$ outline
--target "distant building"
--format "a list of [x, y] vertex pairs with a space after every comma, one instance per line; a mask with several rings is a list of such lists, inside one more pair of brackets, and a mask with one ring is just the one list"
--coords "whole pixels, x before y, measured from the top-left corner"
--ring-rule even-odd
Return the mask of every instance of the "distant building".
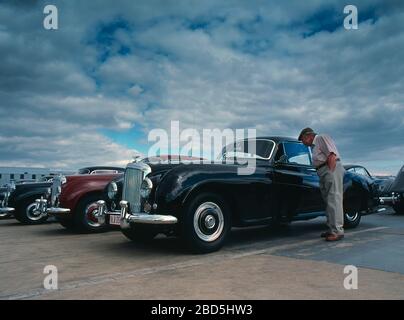
[[55, 170], [44, 168], [19, 167], [0, 167], [0, 186], [10, 183], [11, 181], [15, 181], [16, 183], [21, 182], [33, 182], [41, 180], [41, 178], [62, 174], [70, 174], [74, 172], [67, 171]]

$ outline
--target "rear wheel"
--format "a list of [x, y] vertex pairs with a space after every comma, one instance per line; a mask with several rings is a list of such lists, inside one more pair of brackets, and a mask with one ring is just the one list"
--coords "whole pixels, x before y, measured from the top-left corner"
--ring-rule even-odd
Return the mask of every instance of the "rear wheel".
[[35, 200], [39, 197], [38, 196], [34, 196], [20, 201], [18, 204], [15, 211], [14, 216], [17, 220], [24, 224], [31, 225], [35, 225], [44, 223], [48, 219], [48, 215], [42, 216], [40, 212], [36, 210], [36, 204]]
[[219, 250], [223, 245], [231, 227], [231, 220], [230, 211], [225, 201], [220, 197], [215, 194], [207, 193], [203, 193], [191, 199], [185, 207], [184, 212], [183, 220], [181, 224], [181, 233], [186, 245], [193, 251], [199, 253], [206, 253]]
[[100, 232], [106, 229], [106, 223], [100, 224], [95, 216], [98, 212], [98, 208], [97, 201], [101, 200], [103, 196], [96, 194], [91, 194], [93, 195], [88, 195], [81, 199], [78, 204], [74, 213], [74, 226], [78, 231], [91, 233], [94, 232]]
[[361, 220], [361, 213], [359, 210], [355, 210], [355, 211], [344, 213], [344, 228], [349, 229], [356, 228], [359, 224]]

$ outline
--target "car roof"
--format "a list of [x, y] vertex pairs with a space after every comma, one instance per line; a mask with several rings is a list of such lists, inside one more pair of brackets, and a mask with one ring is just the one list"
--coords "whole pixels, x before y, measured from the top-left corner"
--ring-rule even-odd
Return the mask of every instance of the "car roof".
[[105, 166], [94, 166], [92, 167], [86, 167], [78, 169], [81, 170], [79, 171], [86, 170], [92, 171], [99, 170], [115, 170], [122, 171], [126, 169], [121, 167]]
[[[254, 139], [256, 140], [271, 140], [275, 142], [276, 143], [288, 141], [291, 142], [297, 142], [301, 143], [298, 139], [290, 137], [282, 136], [259, 136]], [[247, 140], [249, 139], [244, 139]]]
[[347, 170], [358, 167], [366, 169], [364, 166], [355, 164], [347, 164], [342, 166]]

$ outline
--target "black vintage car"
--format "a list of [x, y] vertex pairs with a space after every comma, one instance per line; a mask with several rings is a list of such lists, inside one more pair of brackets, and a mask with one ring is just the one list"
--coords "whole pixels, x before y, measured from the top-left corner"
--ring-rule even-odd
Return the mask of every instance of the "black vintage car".
[[380, 203], [383, 204], [391, 205], [396, 213], [400, 214], [404, 214], [404, 165], [399, 171], [396, 176], [394, 180], [385, 191], [385, 194], [379, 197]]
[[[39, 205], [37, 199], [42, 197], [47, 198], [51, 192], [52, 180], [50, 176], [38, 182], [16, 184], [10, 190], [10, 186], [8, 192], [5, 191], [1, 192], [0, 199], [2, 198], [5, 200], [0, 200], [0, 213], [6, 214], [5, 211], [9, 215], [13, 214], [16, 219], [22, 223], [27, 224], [37, 224], [44, 223], [48, 218], [48, 214], [41, 212], [38, 207]], [[122, 171], [122, 168], [103, 166], [98, 166], [94, 167], [87, 167], [78, 170], [77, 174], [93, 174], [102, 173], [106, 171]]]
[[344, 165], [345, 170], [361, 175], [367, 179], [370, 179], [375, 185], [375, 189], [374, 189], [376, 198], [383, 196], [385, 196], [389, 194], [389, 190], [391, 186], [395, 179], [395, 177], [389, 176], [374, 176], [370, 174], [370, 173], [364, 166], [356, 164], [346, 164], [348, 165]]
[[360, 165], [343, 165], [347, 171], [362, 175], [367, 179], [369, 179], [373, 182], [375, 186], [374, 191], [375, 200], [382, 205], [390, 205], [394, 209], [395, 213], [400, 214], [404, 214], [404, 166], [400, 169], [396, 177], [389, 176], [383, 177], [378, 177], [372, 176], [366, 168]]
[[16, 188], [15, 183], [11, 183], [4, 186], [0, 187], [0, 217], [2, 218], [6, 217], [10, 217], [15, 210], [13, 207], [9, 207], [9, 198], [12, 193], [15, 189]]
[[[123, 234], [130, 239], [136, 241], [152, 239], [159, 233], [180, 236], [194, 252], [209, 252], [217, 250], [222, 246], [232, 226], [238, 227], [288, 222], [295, 220], [310, 219], [323, 215], [325, 206], [319, 190], [319, 179], [315, 169], [312, 165], [310, 150], [296, 139], [280, 137], [264, 137], [255, 139], [255, 152], [252, 151], [248, 140], [239, 141], [230, 145], [223, 149], [220, 163], [162, 164], [130, 163], [127, 167], [124, 177], [110, 183], [105, 190], [110, 200], [106, 203], [99, 200], [98, 218], [103, 222], [120, 225]], [[345, 226], [353, 228], [359, 224], [362, 215], [373, 212], [374, 203], [372, 182], [357, 174], [346, 172], [344, 179], [344, 196]], [[246, 160], [254, 160], [256, 165], [255, 171], [249, 175], [240, 175], [240, 169], [247, 168]]]

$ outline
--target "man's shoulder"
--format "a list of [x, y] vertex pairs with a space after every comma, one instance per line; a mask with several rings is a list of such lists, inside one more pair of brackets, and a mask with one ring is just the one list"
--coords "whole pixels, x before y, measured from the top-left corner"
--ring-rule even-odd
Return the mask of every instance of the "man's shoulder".
[[333, 141], [331, 137], [327, 134], [321, 133], [322, 134], [317, 134], [316, 137], [319, 137], [317, 138], [323, 141]]

